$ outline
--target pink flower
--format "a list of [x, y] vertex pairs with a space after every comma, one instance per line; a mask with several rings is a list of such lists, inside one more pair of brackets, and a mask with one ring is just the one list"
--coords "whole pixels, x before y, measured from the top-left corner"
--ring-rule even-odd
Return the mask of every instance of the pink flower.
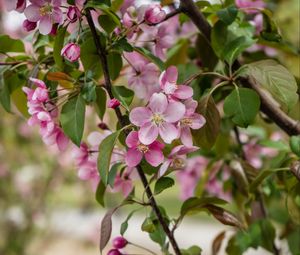
[[107, 255], [123, 255], [123, 253], [122, 253], [117, 249], [112, 249], [108, 251]]
[[178, 76], [178, 72], [176, 67], [174, 66], [170, 66], [163, 72], [162, 73], [159, 79], [160, 86], [163, 91], [168, 97], [176, 99], [187, 99], [192, 97], [193, 95], [193, 90], [191, 87], [184, 85], [178, 85], [176, 84]]
[[145, 22], [149, 24], [155, 24], [159, 23], [165, 19], [166, 15], [166, 13], [162, 8], [160, 4], [151, 4], [146, 8], [144, 18]]
[[120, 236], [116, 237], [115, 237], [112, 242], [114, 248], [119, 249], [121, 249], [125, 247], [128, 243], [128, 242], [124, 237]]
[[148, 61], [143, 57], [139, 54], [135, 52], [130, 53], [124, 53], [125, 58], [131, 66], [129, 71], [127, 75], [128, 77], [128, 86], [134, 90], [137, 97], [148, 100], [153, 93], [161, 91], [158, 84], [157, 85], [157, 80], [159, 75], [159, 71], [156, 65]]
[[74, 62], [78, 60], [80, 56], [80, 46], [74, 43], [67, 43], [69, 44], [65, 45], [61, 51], [61, 55], [65, 57], [65, 58], [71, 62]]
[[179, 136], [178, 130], [174, 123], [178, 121], [184, 116], [185, 112], [185, 107], [182, 103], [174, 101], [172, 102], [168, 102], [167, 97], [162, 93], [154, 93], [150, 99], [149, 103], [147, 107], [138, 107], [133, 109], [130, 114], [130, 121], [136, 126], [140, 127], [138, 134], [140, 141], [144, 144], [148, 145], [155, 141], [159, 134], [165, 143], [170, 143]]
[[183, 169], [185, 166], [186, 155], [189, 153], [196, 151], [199, 148], [197, 147], [191, 146], [193, 147], [187, 147], [183, 145], [179, 145], [179, 146], [174, 147], [166, 160], [161, 166], [159, 172], [158, 176], [160, 177], [164, 175], [170, 167], [174, 168], [175, 169]]
[[162, 151], [162, 150], [164, 146], [163, 144], [157, 141], [155, 141], [148, 145], [146, 145], [140, 142], [137, 131], [133, 131], [127, 136], [126, 140], [126, 144], [129, 148], [126, 154], [125, 158], [126, 164], [130, 167], [134, 167], [138, 165], [141, 161], [144, 155], [146, 160], [150, 165], [151, 165], [155, 167], [162, 163], [162, 162], [164, 158]]
[[73, 23], [77, 21], [81, 16], [81, 13], [79, 9], [77, 8], [79, 7], [73, 6], [69, 6], [67, 12], [67, 17], [71, 23]]
[[62, 0], [30, 0], [31, 4], [26, 8], [24, 12], [27, 19], [32, 22], [39, 22], [39, 30], [41, 34], [46, 35], [50, 33], [52, 29], [52, 25], [56, 23], [61, 24], [62, 24], [63, 20], [63, 14], [60, 8]]
[[110, 108], [115, 109], [120, 106], [120, 101], [114, 98], [112, 100], [111, 98], [108, 102], [107, 107]]
[[26, 0], [5, 0], [6, 9], [9, 11], [16, 10], [18, 12], [22, 13], [26, 7]]
[[[263, 0], [235, 0], [235, 3], [238, 8], [243, 8], [247, 9], [244, 11], [249, 14], [253, 14], [258, 12], [259, 11], [255, 9], [257, 8], [260, 9], [265, 7], [265, 4]], [[251, 9], [252, 8], [254, 9]]]
[[37, 24], [36, 22], [32, 22], [26, 19], [27, 20], [24, 20], [23, 25], [24, 31], [25, 29], [28, 33], [29, 32], [33, 30], [36, 28]]
[[161, 24], [157, 30], [156, 34], [153, 40], [154, 40], [154, 52], [156, 56], [162, 59], [164, 59], [166, 54], [166, 50], [172, 46], [173, 45], [174, 37], [170, 31], [170, 22], [166, 22], [162, 24]]

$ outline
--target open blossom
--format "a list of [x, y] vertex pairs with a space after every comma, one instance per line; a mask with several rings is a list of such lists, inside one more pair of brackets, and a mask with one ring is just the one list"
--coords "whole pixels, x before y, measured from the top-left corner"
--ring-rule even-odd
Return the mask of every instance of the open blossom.
[[26, 6], [26, 0], [5, 0], [5, 5], [7, 10], [9, 11], [16, 10], [16, 11], [21, 13], [25, 10]]
[[74, 62], [78, 60], [80, 56], [80, 46], [74, 43], [69, 43], [63, 47], [61, 51], [61, 55], [65, 57], [65, 58], [71, 62]]
[[[254, 8], [264, 8], [265, 6], [265, 4], [263, 0], [235, 0], [235, 3], [238, 8], [245, 8], [245, 12], [249, 14], [251, 14], [259, 12], [259, 11]], [[251, 9], [252, 8], [254, 9]]]
[[135, 91], [135, 95], [139, 98], [148, 100], [153, 93], [161, 91], [157, 82], [157, 80], [159, 75], [159, 71], [156, 65], [150, 62], [143, 57], [139, 53], [133, 52], [131, 53], [124, 53], [125, 57], [130, 64], [129, 70], [127, 75], [128, 79], [128, 86]]
[[185, 112], [185, 107], [182, 103], [174, 101], [168, 103], [167, 97], [162, 93], [154, 93], [150, 99], [149, 103], [147, 107], [138, 107], [133, 109], [130, 114], [130, 121], [137, 126], [141, 128], [138, 133], [140, 141], [144, 144], [149, 145], [157, 139], [158, 135], [162, 138], [165, 143], [170, 143], [178, 137], [178, 130], [175, 124], [177, 122], [184, 116]]
[[166, 54], [166, 50], [170, 48], [172, 46], [174, 38], [174, 36], [170, 31], [170, 22], [166, 22], [162, 24], [157, 28], [156, 27], [157, 32], [156, 32], [153, 40], [154, 42], [154, 54], [158, 57], [162, 59], [164, 59]]
[[145, 10], [144, 19], [146, 23], [151, 24], [156, 24], [160, 22], [165, 19], [166, 15], [166, 13], [162, 8], [160, 4], [152, 4], [148, 6], [147, 6]]
[[41, 34], [46, 35], [50, 33], [52, 29], [53, 24], [62, 24], [63, 20], [63, 14], [61, 9], [60, 8], [62, 1], [60, 0], [29, 0], [31, 3], [25, 10], [24, 12], [27, 19], [32, 22], [39, 22], [39, 30]]
[[139, 139], [137, 131], [133, 131], [127, 136], [126, 140], [126, 144], [129, 148], [126, 154], [125, 158], [126, 164], [130, 167], [134, 167], [138, 165], [141, 161], [143, 157], [144, 156], [147, 162], [151, 165], [155, 167], [162, 163], [164, 158], [162, 150], [164, 146], [163, 144], [157, 141], [153, 141], [151, 144], [147, 145], [143, 144]]
[[170, 167], [174, 168], [175, 169], [182, 169], [185, 167], [186, 155], [197, 150], [199, 148], [194, 146], [190, 147], [187, 147], [183, 145], [179, 145], [179, 146], [174, 147], [171, 152], [168, 156], [164, 163], [161, 166], [159, 172], [159, 177], [164, 175]]
[[192, 97], [193, 95], [193, 90], [191, 87], [184, 85], [177, 85], [178, 72], [176, 67], [174, 66], [170, 66], [163, 72], [162, 73], [159, 79], [160, 86], [163, 91], [169, 98], [180, 99], [187, 99]]

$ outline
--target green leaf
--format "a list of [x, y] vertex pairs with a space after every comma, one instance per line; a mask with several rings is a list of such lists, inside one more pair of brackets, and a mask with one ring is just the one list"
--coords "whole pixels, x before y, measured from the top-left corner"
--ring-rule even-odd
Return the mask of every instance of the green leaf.
[[115, 178], [117, 174], [117, 172], [121, 170], [121, 169], [125, 167], [123, 163], [119, 162], [119, 163], [114, 164], [109, 171], [108, 178], [108, 183], [111, 187], [112, 189], [114, 186]]
[[100, 181], [97, 187], [96, 194], [95, 193], [96, 200], [100, 205], [104, 207], [105, 206], [104, 201], [104, 197], [106, 189], [106, 186], [102, 183], [104, 182]]
[[180, 39], [173, 47], [168, 50], [167, 55], [167, 59], [165, 65], [167, 67], [173, 65], [185, 64], [187, 60], [187, 52], [189, 45], [189, 40], [187, 39]]
[[0, 51], [1, 53], [12, 52], [24, 52], [25, 50], [23, 42], [20, 40], [13, 39], [11, 38], [7, 35], [0, 35]]
[[160, 193], [164, 190], [173, 186], [175, 183], [173, 179], [169, 177], [163, 177], [159, 179], [158, 180], [155, 185], [154, 192], [155, 196], [156, 195]]
[[223, 51], [225, 46], [227, 42], [227, 37], [228, 33], [226, 24], [223, 22], [218, 20], [212, 29], [211, 36], [211, 44], [213, 49], [217, 56], [221, 59], [223, 59]]
[[85, 103], [81, 95], [78, 96], [74, 98], [70, 98], [63, 106], [61, 111], [60, 120], [64, 133], [71, 139], [73, 143], [77, 145], [79, 148], [83, 134], [84, 129], [85, 115]]
[[292, 187], [288, 194], [286, 202], [287, 208], [290, 216], [293, 221], [298, 225], [300, 225], [300, 184], [298, 183], [293, 187]]
[[112, 153], [115, 145], [120, 134], [121, 130], [119, 130], [115, 132], [106, 137], [100, 144], [99, 147], [99, 152], [98, 159], [97, 163], [98, 169], [101, 179], [105, 186], [108, 184], [108, 178]]
[[53, 55], [55, 63], [59, 69], [63, 70], [63, 58], [61, 55], [61, 51], [64, 45], [64, 40], [66, 35], [67, 27], [66, 25], [65, 27], [61, 27], [59, 28], [56, 36], [55, 35], [55, 39], [53, 49]]
[[4, 78], [1, 74], [0, 79], [0, 101], [3, 107], [7, 112], [11, 112], [11, 107], [10, 92], [8, 87], [5, 81], [4, 82]]
[[123, 236], [127, 230], [128, 228], [128, 222], [136, 211], [138, 211], [138, 209], [134, 210], [128, 215], [126, 219], [121, 225], [120, 230], [120, 234]]
[[96, 84], [92, 81], [88, 82], [85, 82], [84, 85], [81, 90], [81, 94], [84, 100], [88, 103], [95, 102], [97, 97], [96, 92]]
[[262, 10], [263, 20], [263, 29], [260, 33], [260, 36], [265, 40], [273, 42], [280, 42], [282, 39], [281, 35], [280, 35], [276, 24], [274, 20], [273, 19], [271, 11], [267, 10], [268, 9], [264, 9]]
[[128, 52], [132, 52], [134, 48], [133, 47], [131, 44], [129, 44], [126, 38], [122, 38], [118, 40], [113, 44], [113, 49], [116, 50], [118, 50], [121, 54], [124, 51]]
[[106, 104], [107, 96], [105, 90], [98, 86], [96, 88], [96, 100], [95, 105], [97, 113], [101, 120], [103, 120], [104, 115], [106, 110]]
[[186, 249], [181, 249], [181, 251], [182, 255], [201, 255], [202, 251], [202, 249], [200, 247], [196, 246], [191, 246], [190, 248]]
[[258, 112], [260, 107], [260, 101], [259, 97], [256, 92], [250, 89], [246, 88], [237, 88], [229, 94], [226, 98], [224, 102], [224, 111], [226, 115], [232, 117], [232, 121], [236, 124], [242, 127], [246, 127], [250, 124], [253, 123]]
[[233, 5], [231, 5], [227, 7], [218, 11], [217, 14], [217, 15], [221, 21], [222, 21], [227, 25], [229, 25], [236, 19], [238, 12], [237, 8]]
[[134, 92], [131, 90], [123, 86], [113, 86], [112, 89], [113, 96], [120, 101], [123, 106], [129, 111], [129, 107], [132, 102], [134, 96]]
[[300, 156], [300, 135], [296, 136], [291, 136], [290, 139], [290, 147], [293, 153], [295, 153], [299, 158]]
[[294, 77], [285, 67], [279, 64], [273, 60], [261, 60], [247, 65], [247, 74], [255, 81], [259, 84], [271, 94], [275, 100], [277, 100], [285, 111], [290, 111], [297, 102], [299, 97], [297, 93], [298, 86]]
[[165, 70], [165, 66], [163, 62], [157, 57], [153, 55], [150, 51], [144, 48], [138, 47], [134, 47], [134, 51], [138, 52], [139, 53], [144, 56], [144, 57], [158, 66], [161, 71]]
[[92, 72], [94, 78], [99, 78], [102, 74], [102, 67], [97, 51], [96, 47], [95, 47], [93, 38], [89, 37], [81, 44], [81, 59], [85, 72], [89, 72], [88, 71]]
[[118, 53], [112, 52], [108, 54], [107, 59], [108, 66], [110, 77], [113, 80], [117, 79], [119, 76], [120, 72], [122, 68], [122, 58], [120, 54]]
[[223, 51], [224, 59], [231, 65], [242, 52], [246, 49], [252, 45], [257, 41], [248, 39], [244, 36], [241, 36], [226, 44]]
[[143, 231], [149, 233], [151, 233], [155, 231], [156, 229], [156, 228], [151, 218], [149, 218], [149, 217], [145, 219], [143, 223], [141, 228], [142, 230]]
[[119, 23], [115, 23], [114, 19], [112, 19], [112, 17], [108, 15], [101, 15], [98, 17], [98, 21], [101, 27], [109, 34], [115, 29], [118, 24]]
[[197, 130], [192, 130], [193, 137], [195, 145], [196, 145], [208, 150], [209, 149], [214, 145], [217, 139], [219, 133], [221, 120], [219, 111], [218, 110], [214, 102], [213, 98], [209, 95], [203, 97], [199, 103], [196, 112], [202, 114], [206, 121], [205, 125], [201, 128]]
[[21, 87], [18, 88], [12, 92], [11, 97], [12, 100], [14, 104], [18, 110], [24, 117], [28, 118], [30, 116], [28, 112], [27, 102], [27, 98], [23, 91]]

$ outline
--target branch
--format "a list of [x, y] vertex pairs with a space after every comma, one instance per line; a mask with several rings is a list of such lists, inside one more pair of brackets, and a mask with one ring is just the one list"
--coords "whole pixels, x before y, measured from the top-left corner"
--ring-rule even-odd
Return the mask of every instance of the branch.
[[[260, 97], [261, 103], [261, 111], [265, 114], [279, 126], [283, 130], [289, 135], [296, 135], [300, 134], [300, 122], [295, 120], [290, 117], [277, 106], [273, 104], [263, 90], [256, 84], [248, 79], [240, 79], [243, 86], [251, 88], [257, 92]], [[210, 24], [207, 21], [204, 16], [199, 10], [192, 0], [181, 0], [181, 5], [182, 10], [186, 15], [190, 17], [190, 18], [199, 30], [204, 36], [207, 41], [210, 42], [211, 28]], [[237, 60], [232, 67], [237, 70], [241, 65]]]
[[[144, 187], [151, 206], [157, 217], [164, 231], [168, 237], [176, 255], [181, 255], [178, 245], [174, 237], [160, 211], [149, 185], [148, 181], [141, 166], [139, 165], [136, 167], [139, 175]], [[89, 9], [86, 9], [86, 17], [97, 49], [97, 53], [100, 59], [102, 65], [105, 82], [105, 87], [111, 99], [114, 98], [112, 91], [112, 85], [108, 68], [107, 59], [105, 50], [102, 46], [100, 41]], [[115, 112], [120, 123], [123, 128], [129, 124], [123, 116], [119, 108], [115, 108]], [[128, 134], [128, 130], [124, 130], [126, 136]]]

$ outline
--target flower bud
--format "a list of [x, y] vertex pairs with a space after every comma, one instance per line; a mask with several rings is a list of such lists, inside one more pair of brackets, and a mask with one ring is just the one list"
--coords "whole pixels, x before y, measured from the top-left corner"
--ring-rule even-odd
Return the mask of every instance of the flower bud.
[[78, 45], [74, 43], [68, 43], [61, 51], [61, 55], [65, 57], [65, 58], [71, 62], [74, 62], [78, 60], [80, 56], [80, 49], [79, 45]]
[[146, 23], [151, 24], [156, 24], [160, 22], [165, 19], [166, 15], [165, 11], [161, 9], [163, 8], [158, 4], [152, 4], [146, 9], [144, 18], [146, 22]]
[[27, 20], [24, 20], [23, 25], [24, 31], [25, 29], [28, 33], [29, 32], [33, 30], [37, 27], [37, 22], [32, 22], [26, 19]]
[[80, 10], [75, 6], [70, 6], [67, 11], [67, 17], [71, 23], [73, 23], [77, 21], [81, 16]]
[[116, 99], [114, 98], [110, 100], [109, 99], [107, 107], [110, 108], [115, 109], [120, 106], [120, 102]]
[[106, 254], [109, 255], [124, 255], [117, 249], [113, 249], [109, 250], [110, 251]]
[[122, 249], [123, 248], [128, 244], [128, 242], [124, 237], [120, 236], [119, 236], [115, 238], [114, 238], [112, 242], [113, 243], [113, 247], [118, 249]]

